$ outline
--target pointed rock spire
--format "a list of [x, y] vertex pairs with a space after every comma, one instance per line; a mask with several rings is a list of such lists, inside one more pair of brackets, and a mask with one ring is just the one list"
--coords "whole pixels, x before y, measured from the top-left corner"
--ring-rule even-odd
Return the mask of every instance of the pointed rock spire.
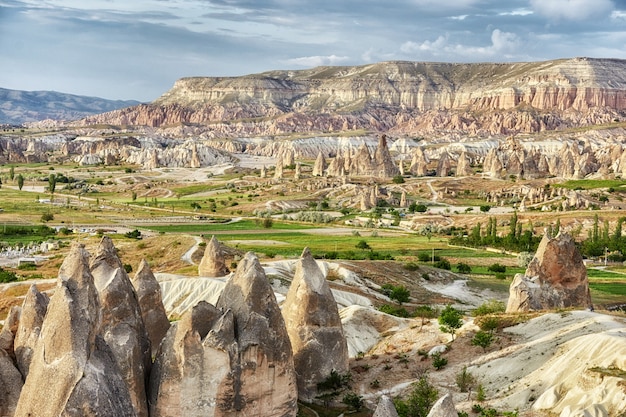
[[228, 404], [234, 389], [233, 371], [231, 364], [236, 348], [234, 344], [234, 324], [230, 310], [224, 314], [211, 304], [202, 301], [184, 314], [180, 321], [172, 325], [163, 341], [150, 376], [150, 417], [198, 417], [224, 415], [224, 404]]
[[457, 164], [456, 173], [454, 174], [458, 177], [463, 176], [468, 176], [472, 175], [471, 162], [465, 150], [461, 152]]
[[14, 346], [15, 338], [18, 328], [20, 320], [21, 312], [21, 306], [12, 306], [10, 310], [3, 326], [2, 331], [0, 331], [0, 349], [2, 349], [11, 356], [11, 358], [15, 359]]
[[315, 161], [312, 173], [313, 176], [323, 176], [325, 171], [327, 167], [326, 161], [321, 151], [319, 151], [317, 156], [316, 161]]
[[150, 341], [152, 357], [155, 357], [162, 339], [165, 337], [170, 325], [162, 300], [162, 292], [159, 284], [146, 261], [142, 260], [136, 274], [132, 280], [132, 284], [135, 289], [142, 317], [147, 334]]
[[44, 293], [39, 292], [35, 285], [31, 285], [22, 305], [22, 312], [15, 339], [15, 347], [16, 363], [25, 380], [27, 376], [30, 364], [36, 343], [39, 337], [49, 302], [49, 297]]
[[0, 416], [13, 416], [15, 412], [19, 398], [23, 385], [22, 375], [15, 365], [12, 359], [4, 349], [0, 349]]
[[[296, 416], [297, 387], [291, 346], [285, 324], [272, 289], [256, 256], [249, 251], [240, 262], [234, 275], [227, 283], [217, 303], [217, 307], [224, 310], [231, 308], [235, 322], [235, 338], [238, 348], [236, 362], [230, 367], [239, 370], [235, 378], [234, 391], [229, 404], [224, 406], [237, 416], [251, 415], [271, 417]], [[261, 385], [254, 381], [264, 381]]]
[[382, 395], [380, 399], [376, 409], [372, 417], [399, 417], [396, 409], [391, 398], [386, 395]]
[[95, 256], [91, 263], [91, 269], [100, 299], [103, 317], [101, 331], [104, 339], [110, 347], [117, 365], [129, 391], [134, 410], [139, 417], [147, 417], [148, 413], [145, 384], [151, 363], [151, 349], [150, 344], [135, 291], [110, 238], [105, 236], [102, 239]]
[[[75, 415], [77, 409], [82, 415], [102, 415], [135, 416], [129, 395], [109, 348], [99, 335], [101, 322], [99, 297], [88, 264], [88, 254], [82, 245], [74, 243], [59, 271], [58, 284], [50, 300], [39, 338], [35, 346], [27, 377], [16, 408], [15, 417], [57, 417], [63, 415]], [[41, 387], [45, 387], [45, 396], [41, 395]]]
[[432, 407], [427, 417], [457, 417], [458, 413], [455, 407], [451, 394], [447, 393], [442, 397], [438, 399]]
[[208, 244], [206, 245], [204, 254], [198, 267], [198, 275], [204, 277], [221, 277], [226, 275], [230, 272], [225, 263], [224, 255], [219, 241], [213, 235]]
[[343, 374], [349, 371], [348, 348], [336, 302], [323, 273], [318, 266], [309, 249], [305, 248], [296, 266], [294, 277], [282, 308], [282, 312], [293, 351], [298, 387], [298, 396], [300, 400], [313, 401], [317, 395], [317, 385], [329, 376], [333, 370]]

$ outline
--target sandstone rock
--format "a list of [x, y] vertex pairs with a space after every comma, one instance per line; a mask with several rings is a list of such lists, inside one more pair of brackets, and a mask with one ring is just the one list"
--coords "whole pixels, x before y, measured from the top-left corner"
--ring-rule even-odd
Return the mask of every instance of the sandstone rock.
[[285, 324], [271, 287], [259, 262], [254, 254], [248, 252], [239, 263], [236, 273], [227, 283], [217, 303], [217, 307], [225, 310], [231, 308], [235, 323], [235, 339], [238, 350], [231, 366], [235, 371], [232, 395], [223, 407], [224, 413], [234, 416], [263, 416], [268, 417], [296, 416], [297, 387], [291, 346]]
[[232, 367], [236, 361], [237, 349], [234, 336], [235, 332], [233, 315], [230, 309], [223, 313], [211, 304], [202, 301], [182, 316], [181, 320], [171, 327], [162, 343], [151, 374], [150, 383], [150, 417], [204, 417], [228, 415], [238, 415], [235, 410], [231, 410], [231, 405], [238, 381], [234, 378], [239, 370]]
[[22, 312], [19, 325], [15, 337], [15, 347], [16, 363], [25, 380], [27, 376], [30, 364], [36, 343], [39, 337], [49, 302], [49, 297], [44, 293], [38, 292], [36, 285], [31, 285], [22, 305]]
[[14, 362], [4, 349], [0, 349], [0, 416], [12, 417], [14, 415], [22, 388], [23, 384], [22, 375], [20, 372], [15, 366]]
[[449, 176], [451, 168], [451, 163], [449, 154], [446, 152], [441, 155], [441, 156], [438, 162], [436, 173], [437, 177], [445, 177]]
[[414, 152], [413, 158], [411, 162], [410, 171], [413, 174], [417, 176], [424, 176], [426, 175], [428, 160], [425, 155], [423, 151], [422, 147], [417, 147]]
[[226, 275], [230, 272], [225, 263], [224, 254], [222, 250], [221, 245], [213, 235], [211, 240], [207, 243], [203, 257], [198, 267], [199, 276], [208, 277], [221, 277]]
[[373, 175], [383, 178], [390, 178], [399, 174], [399, 168], [395, 165], [388, 148], [387, 139], [386, 135], [382, 134], [379, 138], [378, 144], [375, 151], [373, 161], [375, 171]]
[[324, 156], [321, 151], [320, 151], [315, 161], [312, 173], [313, 176], [323, 176], [327, 166]]
[[283, 177], [283, 169], [284, 167], [283, 162], [281, 158], [280, 157], [277, 161], [275, 166], [274, 179], [282, 179]]
[[15, 359], [14, 344], [15, 338], [18, 328], [20, 319], [21, 311], [21, 306], [12, 306], [6, 319], [1, 332], [0, 333], [0, 349], [4, 350], [11, 358]]
[[[59, 271], [58, 284], [50, 301], [38, 341], [35, 346], [29, 370], [15, 412], [15, 417], [46, 417], [98, 415], [135, 416], [128, 392], [124, 385], [115, 361], [111, 360], [109, 348], [99, 335], [101, 319], [99, 299], [88, 264], [88, 254], [81, 245], [74, 243]], [[45, 386], [45, 396], [40, 395]]]
[[300, 162], [297, 162], [295, 166], [294, 179], [297, 180], [301, 179], [301, 166]]
[[159, 284], [146, 261], [142, 260], [136, 274], [132, 280], [132, 284], [135, 289], [142, 317], [147, 334], [150, 341], [152, 357], [156, 356], [160, 344], [169, 329], [170, 325], [162, 300], [161, 288]]
[[91, 262], [90, 267], [99, 296], [102, 313], [102, 325], [100, 331], [109, 347], [129, 393], [136, 415], [140, 417], [146, 417], [148, 413], [145, 386], [151, 363], [151, 351], [150, 344], [135, 291], [110, 238], [103, 237], [95, 255]]
[[457, 177], [462, 176], [469, 176], [473, 174], [471, 167], [471, 162], [466, 152], [464, 150], [460, 155], [457, 163], [456, 174]]
[[592, 307], [586, 269], [583, 262], [582, 257], [570, 235], [560, 232], [554, 239], [544, 235], [536, 254], [529, 264], [525, 274], [517, 274], [510, 286], [510, 293], [506, 311], [508, 312], [541, 310], [548, 309], [570, 307], [582, 307], [587, 308]]
[[454, 404], [452, 397], [450, 392], [437, 400], [429, 412], [427, 417], [457, 417], [458, 415], [457, 411]]
[[343, 374], [349, 371], [348, 350], [336, 302], [323, 273], [312, 256], [308, 248], [305, 248], [296, 266], [294, 277], [282, 308], [282, 312], [293, 351], [293, 358], [297, 377], [298, 391], [298, 399], [309, 402], [313, 401], [317, 395], [317, 384], [327, 378], [333, 370]]
[[382, 395], [380, 399], [376, 409], [372, 417], [399, 417], [396, 409], [391, 398], [386, 395]]

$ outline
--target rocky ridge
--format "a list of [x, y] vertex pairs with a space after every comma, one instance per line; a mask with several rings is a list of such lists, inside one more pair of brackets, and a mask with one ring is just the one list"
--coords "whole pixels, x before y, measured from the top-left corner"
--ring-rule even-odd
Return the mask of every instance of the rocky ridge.
[[225, 137], [273, 135], [297, 131], [331, 131], [364, 129], [397, 134], [428, 130], [459, 131], [471, 134], [519, 132], [534, 132], [568, 126], [607, 122], [618, 116], [626, 107], [626, 61], [607, 59], [574, 58], [542, 62], [462, 64], [406, 62], [386, 62], [354, 67], [321, 67], [299, 71], [274, 71], [242, 77], [199, 77], [179, 79], [170, 90], [152, 103], [87, 118], [80, 123], [93, 124], [137, 125], [156, 127], [183, 124], [201, 124], [216, 136]]

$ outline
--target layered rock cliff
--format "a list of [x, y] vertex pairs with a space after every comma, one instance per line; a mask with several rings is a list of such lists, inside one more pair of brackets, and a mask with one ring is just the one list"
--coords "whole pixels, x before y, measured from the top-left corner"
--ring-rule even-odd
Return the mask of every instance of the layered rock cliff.
[[298, 71], [275, 71], [240, 77], [195, 77], [179, 79], [171, 89], [154, 102], [90, 117], [80, 123], [102, 123], [159, 127], [183, 124], [199, 124], [216, 136], [226, 137], [271, 135], [307, 131], [331, 131], [361, 129], [380, 131], [407, 132], [436, 129], [480, 133], [530, 132], [609, 121], [621, 117], [626, 109], [626, 60], [576, 58], [541, 62], [459, 64], [449, 63], [387, 62], [352, 67], [321, 67]]

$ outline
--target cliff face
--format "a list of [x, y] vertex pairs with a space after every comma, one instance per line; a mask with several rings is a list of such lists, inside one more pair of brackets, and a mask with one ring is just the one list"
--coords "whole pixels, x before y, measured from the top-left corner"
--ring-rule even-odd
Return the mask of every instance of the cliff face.
[[536, 131], [553, 129], [563, 125], [570, 126], [610, 121], [626, 109], [626, 60], [576, 58], [575, 59], [528, 63], [487, 63], [475, 64], [387, 62], [355, 67], [322, 67], [301, 71], [275, 71], [240, 77], [214, 78], [184, 78], [177, 81], [171, 89], [153, 103], [106, 113], [84, 119], [88, 123], [106, 123], [124, 125], [142, 125], [155, 127], [179, 124], [201, 124], [218, 136], [279, 134], [296, 131], [368, 129], [379, 131], [393, 130], [407, 132], [432, 128], [478, 133], [505, 133], [509, 131]]

